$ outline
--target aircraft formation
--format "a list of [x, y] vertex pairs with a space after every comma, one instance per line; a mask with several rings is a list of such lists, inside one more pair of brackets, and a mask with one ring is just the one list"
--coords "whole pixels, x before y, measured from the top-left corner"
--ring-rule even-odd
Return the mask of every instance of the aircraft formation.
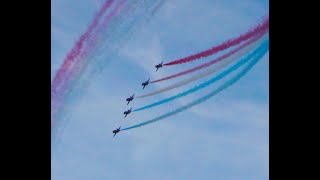
[[[126, 97], [127, 104], [128, 106], [130, 102], [134, 100], [135, 92], [133, 95], [127, 98]], [[149, 79], [141, 84], [143, 86], [142, 90], [143, 89], [148, 85], [149, 85], [150, 81], [150, 77]], [[126, 118], [128, 114], [130, 114], [132, 111], [132, 106], [131, 108], [124, 112], [123, 114], [125, 115], [124, 117]], [[121, 125], [120, 127], [112, 131], [113, 134], [114, 132], [114, 136], [113, 137], [115, 137], [115, 135], [121, 131]], [[159, 68], [163, 67], [163, 60], [162, 62], [156, 65], [155, 66], [157, 72]]]
[[[243, 33], [225, 40], [218, 44], [195, 53], [187, 55], [177, 59], [166, 59], [166, 63], [162, 62], [154, 66], [156, 72], [164, 66], [173, 66], [190, 62], [214, 55], [225, 50], [225, 53], [213, 59], [198, 66], [157, 79], [149, 80], [142, 82], [142, 91], [150, 84], [164, 81], [189, 74], [199, 71], [199, 73], [187, 78], [151, 92], [144, 94], [132, 95], [125, 99], [128, 106], [133, 99], [148, 97], [177, 88], [210, 75], [213, 75], [210, 79], [198, 85], [174, 95], [160, 100], [136, 109], [131, 108], [123, 112], [125, 118], [133, 112], [144, 110], [169, 102], [195, 92], [201, 89], [205, 88], [219, 80], [224, 79], [220, 86], [215, 87], [207, 94], [183, 106], [178, 107], [153, 118], [128, 127], [118, 128], [112, 131], [115, 135], [120, 132], [144, 126], [148, 124], [160, 121], [201, 103], [214, 96], [237, 81], [268, 51], [269, 19], [268, 14], [255, 26]], [[102, 70], [102, 65], [105, 61], [101, 57], [106, 58], [101, 53], [109, 54], [105, 50], [112, 52], [114, 48], [108, 48], [110, 43], [103, 43], [107, 41], [110, 42], [126, 42], [118, 38], [127, 37], [121, 33], [134, 32], [127, 29], [135, 29], [132, 22], [140, 22], [139, 18], [127, 20], [127, 17], [135, 17], [144, 14], [144, 19], [150, 18], [161, 5], [157, 0], [147, 3], [143, 1], [145, 5], [139, 6], [137, 1], [116, 1], [108, 0], [103, 5], [88, 27], [64, 59], [62, 64], [53, 78], [51, 85], [51, 108], [52, 124], [52, 128], [56, 129], [57, 120], [64, 116], [65, 111], [63, 109], [67, 103], [77, 96], [70, 96], [74, 90], [80, 88], [84, 89], [89, 83], [96, 73]], [[232, 77], [229, 80], [225, 81], [227, 75]], [[207, 70], [200, 72], [199, 70], [207, 68]], [[240, 72], [233, 76], [234, 72]], [[152, 12], [148, 16], [148, 11]], [[104, 13], [109, 13], [104, 17]], [[111, 27], [109, 32], [108, 27]], [[121, 30], [126, 29], [126, 31]]]
[[[206, 57], [208, 57], [221, 51], [229, 49], [231, 51], [227, 51], [222, 55], [216, 57], [209, 61], [174, 74], [150, 81], [150, 78], [142, 83], [142, 90], [151, 83], [154, 83], [171, 79], [189, 74], [194, 72], [199, 71], [200, 73], [194, 75], [188, 78], [183, 79], [168, 86], [145, 94], [135, 96], [134, 94], [126, 99], [127, 105], [136, 98], [142, 98], [150, 96], [174, 89], [210, 75], [214, 75], [211, 78], [191, 88], [177, 94], [144, 106], [135, 109], [131, 108], [123, 112], [125, 119], [130, 113], [148, 109], [161, 105], [195, 92], [219, 81], [223, 81], [223, 83], [213, 89], [207, 94], [185, 105], [154, 118], [122, 129], [120, 127], [112, 131], [115, 135], [121, 131], [124, 131], [144, 126], [148, 124], [156, 122], [174, 115], [203, 102], [229, 87], [236, 82], [248, 72], [269, 50], [269, 19], [268, 17], [245, 33], [233, 38], [227, 40], [215, 46], [197, 53], [179, 59], [164, 63], [164, 61], [154, 66], [157, 71], [164, 66], [177, 65], [194, 61]], [[207, 70], [200, 72], [205, 67]], [[227, 76], [232, 78], [225, 79], [226, 75]]]

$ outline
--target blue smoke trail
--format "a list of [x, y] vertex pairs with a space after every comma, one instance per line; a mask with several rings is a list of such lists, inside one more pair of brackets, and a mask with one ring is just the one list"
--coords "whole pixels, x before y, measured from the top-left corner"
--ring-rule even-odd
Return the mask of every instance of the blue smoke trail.
[[149, 105], [133, 110], [133, 112], [138, 111], [139, 111], [163, 104], [171, 101], [178, 98], [185, 96], [189, 94], [197, 91], [221, 79], [232, 72], [237, 69], [241, 66], [247, 62], [252, 58], [258, 53], [264, 53], [264, 51], [263, 50], [268, 48], [269, 44], [269, 40], [267, 39], [268, 40], [264, 40], [259, 47], [248, 55], [226, 70], [209, 80], [191, 89], [168, 98]]
[[133, 126], [122, 129], [122, 131], [136, 128], [164, 119], [168, 117], [176, 114], [188, 109], [205, 101], [234, 84], [236, 82], [242, 77], [265, 55], [269, 48], [268, 46], [263, 46], [262, 51], [257, 54], [253, 57], [252, 61], [249, 62], [242, 71], [241, 71], [231, 79], [227, 81], [216, 89], [210, 93], [203, 97], [199, 99], [173, 111], [155, 118], [151, 120], [146, 121]]

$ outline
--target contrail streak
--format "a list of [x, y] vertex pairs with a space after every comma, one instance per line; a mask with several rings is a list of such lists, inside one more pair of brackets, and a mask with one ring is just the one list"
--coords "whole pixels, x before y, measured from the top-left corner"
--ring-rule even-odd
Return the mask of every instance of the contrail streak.
[[155, 118], [138, 124], [125, 128], [120, 131], [123, 131], [128, 130], [140, 127], [162, 120], [166, 118], [174, 115], [184, 111], [207, 100], [214, 96], [220, 92], [224, 90], [232, 85], [245, 75], [264, 55], [268, 50], [268, 47], [264, 48], [263, 47], [262, 53], [258, 53], [257, 56], [255, 56], [253, 60], [248, 63], [243, 70], [234, 77], [226, 82], [210, 93], [203, 97], [186, 105], [179, 108], [173, 111], [160, 116]]
[[221, 79], [230, 73], [237, 69], [248, 61], [257, 54], [262, 53], [266, 53], [261, 50], [267, 49], [269, 44], [269, 40], [265, 40], [257, 49], [245, 57], [240, 60], [235, 64], [231, 66], [231, 67], [224, 71], [207, 81], [199, 85], [184, 92], [180, 93], [176, 95], [160, 101], [154, 103], [137, 109], [133, 110], [133, 112], [151, 108], [171, 101], [175, 99], [183, 97], [189, 94], [197, 91], [204, 88]]

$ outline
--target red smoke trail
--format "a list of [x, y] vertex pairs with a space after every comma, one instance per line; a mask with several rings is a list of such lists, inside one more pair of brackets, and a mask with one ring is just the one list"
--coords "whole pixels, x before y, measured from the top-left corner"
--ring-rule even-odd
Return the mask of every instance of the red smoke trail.
[[[89, 44], [90, 44], [89, 48], [81, 55], [82, 59], [81, 57], [82, 61], [92, 50], [93, 49], [95, 49], [95, 47], [97, 44], [98, 36], [108, 24], [113, 17], [118, 14], [120, 10], [126, 1], [127, 0], [121, 0], [110, 13], [106, 16], [101, 24], [97, 29], [93, 36], [91, 37], [90, 38]], [[80, 61], [79, 65], [83, 64]], [[79, 67], [75, 69], [78, 69], [79, 71]]]
[[92, 23], [89, 27], [88, 34], [92, 34], [91, 33], [98, 24], [99, 23], [99, 19], [103, 16], [104, 12], [110, 7], [114, 0], [107, 0], [100, 10], [97, 14], [97, 15], [94, 19]]
[[102, 31], [107, 25], [111, 19], [113, 17], [118, 14], [119, 11], [122, 6], [124, 5], [125, 1], [126, 0], [121, 0], [110, 13], [104, 19], [102, 23], [92, 35], [93, 36], [88, 37], [88, 47], [85, 49], [84, 49], [83, 53], [79, 55], [79, 59], [78, 60], [74, 65], [68, 74], [65, 74], [64, 78], [65, 83], [62, 84], [60, 90], [61, 93], [63, 93], [67, 90], [68, 86], [70, 83], [71, 78], [75, 78], [74, 75], [79, 73], [82, 72], [85, 67], [87, 63], [88, 58], [86, 58], [92, 51], [92, 50], [96, 48], [97, 44], [97, 35], [102, 32]]
[[[82, 60], [93, 50], [91, 49], [95, 49], [95, 47], [97, 44], [97, 39], [98, 41], [97, 35], [99, 35], [108, 24], [111, 19], [112, 18], [119, 13], [119, 11], [124, 4], [125, 2], [125, 0], [121, 0], [114, 8], [104, 19], [102, 23], [98, 27], [95, 33], [89, 39], [89, 46], [83, 54], [81, 54], [81, 58]], [[83, 63], [79, 63], [77, 64], [81, 64]]]
[[217, 46], [213, 47], [209, 49], [196, 54], [191, 55], [187, 57], [185, 57], [181, 59], [175, 60], [171, 62], [165, 64], [163, 64], [167, 66], [171, 65], [175, 65], [184, 63], [192, 61], [200, 58], [209, 56], [220, 51], [224, 50], [228, 48], [236, 45], [242, 42], [243, 41], [247, 40], [256, 35], [266, 30], [269, 26], [269, 18], [268, 18], [263, 21], [263, 22], [259, 24], [254, 28], [250, 30], [246, 33], [239, 36], [240, 37], [230, 39]]
[[[74, 74], [79, 74], [83, 69], [85, 66], [87, 62], [85, 61], [89, 53], [95, 48], [97, 44], [96, 39], [97, 41], [97, 36], [105, 27], [113, 16], [114, 16], [118, 13], [120, 9], [124, 4], [125, 0], [121, 0], [115, 7], [104, 19], [103, 23], [102, 23], [93, 31], [91, 36], [89, 36], [86, 40], [87, 45], [86, 47], [81, 54], [78, 55], [77, 60], [73, 65], [74, 66], [69, 67], [68, 72], [63, 73], [63, 79], [64, 80], [59, 83], [59, 92], [55, 91], [56, 89], [52, 88], [51, 99], [51, 116], [53, 119], [55, 115], [58, 111], [63, 105], [63, 97], [66, 92], [66, 91], [70, 84], [71, 80], [71, 78], [76, 78]], [[54, 119], [51, 120], [54, 121]]]
[[98, 24], [99, 20], [107, 9], [110, 7], [114, 0], [106, 0], [102, 7], [101, 8], [98, 12], [93, 21], [89, 26], [86, 31], [79, 39], [75, 44], [73, 48], [67, 55], [62, 65], [55, 75], [52, 85], [52, 91], [55, 93], [57, 93], [57, 87], [61, 82], [64, 75], [69, 68], [72, 64], [75, 59], [80, 53], [80, 52], [83, 47], [84, 42], [88, 39], [94, 29]]
[[251, 44], [261, 37], [267, 32], [268, 28], [265, 31], [261, 32], [258, 34], [253, 38], [246, 42], [240, 46], [229, 52], [228, 53], [221, 56], [213, 60], [196, 67], [185, 71], [183, 71], [179, 73], [169, 76], [166, 77], [161, 79], [155, 80], [149, 83], [153, 83], [162, 81], [170, 79], [177, 77], [194, 72], [195, 71], [199, 70], [203, 68], [205, 68], [214, 64], [236, 53], [247, 46]]
[[86, 31], [79, 39], [75, 44], [72, 50], [69, 52], [64, 60], [62, 65], [57, 72], [55, 76], [51, 85], [51, 116], [52, 118], [53, 116], [62, 104], [62, 102], [61, 97], [63, 93], [60, 92], [62, 91], [58, 91], [58, 86], [62, 85], [63, 81], [62, 81], [70, 67], [75, 59], [80, 53], [81, 49], [82, 49], [84, 44], [88, 39], [92, 33], [92, 32], [97, 26], [99, 22], [99, 21], [103, 15], [112, 4], [114, 0], [106, 0], [105, 2], [97, 13], [92, 22], [88, 27]]

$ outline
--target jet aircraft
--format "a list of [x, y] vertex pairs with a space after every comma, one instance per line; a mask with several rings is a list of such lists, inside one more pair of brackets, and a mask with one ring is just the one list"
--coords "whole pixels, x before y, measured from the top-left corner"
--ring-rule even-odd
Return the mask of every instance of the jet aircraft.
[[150, 78], [148, 80], [142, 83], [143, 88], [144, 90], [145, 86], [147, 86], [149, 84]]
[[132, 96], [126, 99], [127, 102], [128, 100], [127, 106], [130, 102], [131, 101], [134, 99], [134, 95], [135, 95], [134, 93]]
[[130, 109], [124, 112], [125, 116], [125, 117], [129, 114], [131, 113], [132, 108], [130, 108]]
[[159, 68], [163, 67], [163, 61], [159, 64], [155, 65], [156, 70], [157, 72]]
[[121, 126], [115, 130], [111, 131], [114, 133], [114, 137], [113, 135], [114, 138], [116, 134], [120, 132], [120, 130]]

